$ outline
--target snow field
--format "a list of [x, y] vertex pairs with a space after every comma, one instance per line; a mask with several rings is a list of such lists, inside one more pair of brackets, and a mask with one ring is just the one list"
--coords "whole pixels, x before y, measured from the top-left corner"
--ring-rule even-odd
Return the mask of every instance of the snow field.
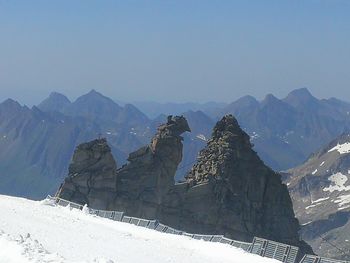
[[241, 250], [225, 244], [207, 242], [186, 237], [163, 233], [125, 223], [110, 220], [89, 215], [81, 211], [62, 207], [50, 206], [42, 202], [37, 202], [24, 199], [0, 195], [0, 208], [1, 212], [0, 221], [0, 263], [50, 262], [54, 263], [69, 262], [128, 263], [163, 263], [215, 263], [276, 263], [280, 261], [260, 257], [247, 253]]

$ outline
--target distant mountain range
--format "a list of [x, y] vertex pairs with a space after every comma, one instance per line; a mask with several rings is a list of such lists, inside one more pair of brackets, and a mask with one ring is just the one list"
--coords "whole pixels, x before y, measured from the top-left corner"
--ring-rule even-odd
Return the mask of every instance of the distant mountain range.
[[184, 157], [177, 173], [177, 179], [181, 179], [192, 166], [200, 149], [204, 147], [215, 122], [225, 114], [230, 113], [237, 118], [242, 128], [249, 134], [257, 152], [264, 162], [276, 170], [286, 170], [302, 163], [312, 152], [350, 128], [350, 104], [336, 99], [319, 100], [312, 96], [306, 88], [293, 91], [284, 99], [278, 99], [270, 94], [262, 101], [257, 101], [254, 97], [246, 96], [230, 104], [216, 103], [198, 104], [194, 103], [180, 104], [137, 103], [137, 106], [130, 104], [120, 105], [94, 90], [72, 102], [65, 95], [53, 93], [39, 105], [29, 108], [10, 99], [0, 104], [0, 193], [35, 198], [40, 198], [55, 190], [66, 175], [69, 161], [77, 144], [99, 137], [106, 137], [119, 166], [126, 162], [127, 154], [143, 145], [148, 144], [158, 125], [166, 120], [166, 114], [182, 114], [187, 118], [192, 131], [184, 136]]
[[295, 213], [302, 225], [302, 238], [311, 245], [316, 253], [328, 257], [350, 260], [350, 171], [350, 133], [345, 133], [313, 154], [305, 163], [288, 171], [284, 175], [285, 182], [288, 186], [293, 203]]

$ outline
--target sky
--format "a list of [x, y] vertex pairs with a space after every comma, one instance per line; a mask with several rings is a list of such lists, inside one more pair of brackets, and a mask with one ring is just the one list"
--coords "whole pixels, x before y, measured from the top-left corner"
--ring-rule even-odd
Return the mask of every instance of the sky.
[[350, 101], [350, 0], [251, 0], [209, 1], [205, 0], [113, 1], [68, 0], [36, 1], [0, 0], [0, 101], [10, 97], [28, 105], [37, 104], [52, 91], [60, 92], [72, 99], [93, 89], [119, 101], [198, 102], [214, 101], [229, 102], [248, 94], [262, 99], [268, 92], [280, 97], [284, 97], [293, 89], [306, 87], [316, 96], [321, 98], [336, 97]]

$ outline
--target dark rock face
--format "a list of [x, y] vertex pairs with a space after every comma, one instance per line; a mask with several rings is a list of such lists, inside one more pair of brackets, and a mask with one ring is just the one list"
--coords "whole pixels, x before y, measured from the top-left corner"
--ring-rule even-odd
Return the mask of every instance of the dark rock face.
[[129, 155], [128, 159], [129, 163], [117, 170], [115, 162], [105, 139], [96, 140], [79, 146], [75, 152], [72, 163], [69, 169], [69, 175], [61, 188], [60, 196], [65, 199], [72, 200], [79, 203], [86, 203], [92, 207], [102, 209], [116, 209], [124, 211], [129, 214], [147, 218], [156, 218], [159, 214], [159, 209], [163, 197], [174, 184], [174, 177], [178, 165], [181, 161], [182, 157], [183, 139], [180, 135], [186, 131], [190, 131], [187, 121], [184, 117], [173, 117], [169, 116], [167, 123], [159, 127], [157, 133], [149, 145], [143, 147]]
[[182, 158], [182, 133], [190, 130], [184, 117], [169, 117], [167, 123], [159, 127], [156, 135], [149, 144], [130, 154], [128, 159], [129, 163], [117, 170], [105, 140], [99, 140], [79, 146], [75, 153], [70, 169], [70, 173], [59, 193], [60, 197], [80, 203], [85, 203], [94, 208], [125, 211], [128, 215], [145, 218], [157, 218], [162, 222], [176, 228], [190, 232], [208, 234], [221, 234], [238, 240], [251, 241], [254, 236], [259, 236], [301, 247], [303, 252], [313, 252], [305, 242], [298, 240], [299, 223], [294, 214], [291, 201], [286, 186], [282, 184], [280, 176], [265, 165], [253, 150], [247, 134], [242, 131], [233, 115], [228, 115], [218, 122], [207, 145], [199, 154], [198, 161], [187, 175], [184, 183], [174, 184], [174, 177], [178, 166]]
[[192, 231], [193, 227], [199, 232], [222, 234], [235, 239], [250, 241], [253, 236], [261, 236], [266, 238], [300, 246], [305, 250], [309, 250], [308, 246], [299, 240], [298, 236], [299, 224], [294, 214], [290, 197], [286, 186], [282, 184], [280, 176], [265, 165], [253, 150], [248, 136], [239, 126], [235, 118], [231, 115], [227, 115], [217, 123], [213, 131], [212, 138], [204, 149], [199, 154], [198, 161], [186, 177], [187, 183], [187, 188], [184, 194], [179, 225], [184, 228]]
[[77, 202], [99, 207], [109, 201], [106, 197], [112, 197], [116, 191], [116, 175], [117, 165], [111, 153], [111, 150], [107, 143], [106, 139], [100, 139], [79, 145], [75, 151], [72, 161], [69, 167], [69, 174], [60, 190], [59, 194], [62, 198], [76, 201]]
[[190, 130], [187, 122], [184, 117], [173, 117], [169, 116], [166, 124], [160, 126], [157, 133], [149, 145], [142, 148], [130, 154], [128, 159], [129, 164], [119, 169], [117, 175], [118, 179], [117, 192], [117, 197], [115, 201], [111, 206], [116, 207], [132, 215], [136, 215], [140, 217], [149, 218], [159, 218], [161, 213], [160, 209], [164, 198], [174, 185], [174, 177], [178, 166], [182, 159], [182, 151], [183, 147], [181, 134]]

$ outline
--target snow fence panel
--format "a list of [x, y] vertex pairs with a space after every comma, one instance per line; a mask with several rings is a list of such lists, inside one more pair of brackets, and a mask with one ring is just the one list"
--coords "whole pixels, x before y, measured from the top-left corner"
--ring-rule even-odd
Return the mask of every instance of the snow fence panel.
[[65, 207], [69, 205], [69, 202], [65, 200], [61, 199], [58, 199], [58, 203], [57, 201], [58, 205], [63, 206]]
[[287, 256], [285, 257], [287, 258], [285, 262], [290, 263], [294, 263], [296, 260], [298, 256], [299, 250], [299, 248], [297, 247], [291, 246], [291, 248]]
[[250, 243], [237, 241], [233, 240], [232, 244], [231, 242], [231, 246], [232, 246], [243, 249], [245, 251], [250, 251], [251, 246], [252, 244]]
[[114, 217], [113, 220], [118, 221], [122, 221], [123, 215], [124, 213], [123, 212], [119, 212], [115, 211], [114, 213]]
[[98, 215], [98, 212], [100, 211], [90, 208], [89, 211], [90, 214], [94, 215]]
[[139, 226], [143, 227], [147, 227], [150, 222], [149, 220], [141, 219], [140, 218], [138, 225]]
[[125, 216], [124, 217], [123, 215], [122, 222], [129, 223], [130, 223], [131, 217]]
[[220, 243], [229, 244], [230, 244], [234, 241], [225, 237], [222, 237], [220, 241]]
[[101, 210], [99, 210], [98, 216], [101, 217], [105, 217], [107, 211]]
[[151, 229], [155, 229], [158, 224], [158, 221], [156, 220], [150, 220], [149, 224], [148, 224], [147, 228]]
[[165, 232], [167, 227], [166, 225], [160, 223], [156, 226], [155, 230], [161, 232]]
[[183, 232], [182, 235], [185, 236], [192, 238], [194, 238], [194, 234], [189, 233], [185, 232]]
[[82, 210], [82, 208], [83, 206], [76, 203], [70, 202], [70, 207], [76, 209]]
[[209, 241], [214, 242], [220, 242], [223, 237], [222, 235], [213, 235], [212, 239]]
[[182, 233], [183, 232], [176, 229], [169, 227], [168, 227], [165, 232], [170, 234], [181, 235]]
[[312, 255], [305, 255], [300, 262], [301, 263], [315, 263], [317, 259], [317, 257]]
[[130, 223], [137, 226], [139, 223], [140, 219], [139, 218], [131, 217]]
[[115, 211], [108, 211], [106, 215], [106, 218], [111, 219], [113, 220], [115, 213]]
[[261, 256], [278, 260], [282, 262], [289, 263], [294, 263], [296, 260], [297, 255], [299, 250], [299, 248], [285, 244], [272, 241], [260, 238], [255, 237], [252, 244], [251, 253], [256, 254]]
[[299, 262], [302, 263], [349, 263], [348, 261], [344, 261], [340, 260], [331, 259], [320, 257], [313, 255], [305, 255], [301, 261]]
[[194, 235], [193, 238], [195, 239], [207, 241], [211, 241], [211, 240], [213, 236], [214, 235]]
[[254, 238], [251, 249], [251, 253], [254, 254], [260, 255], [264, 244], [264, 241], [260, 239]]

